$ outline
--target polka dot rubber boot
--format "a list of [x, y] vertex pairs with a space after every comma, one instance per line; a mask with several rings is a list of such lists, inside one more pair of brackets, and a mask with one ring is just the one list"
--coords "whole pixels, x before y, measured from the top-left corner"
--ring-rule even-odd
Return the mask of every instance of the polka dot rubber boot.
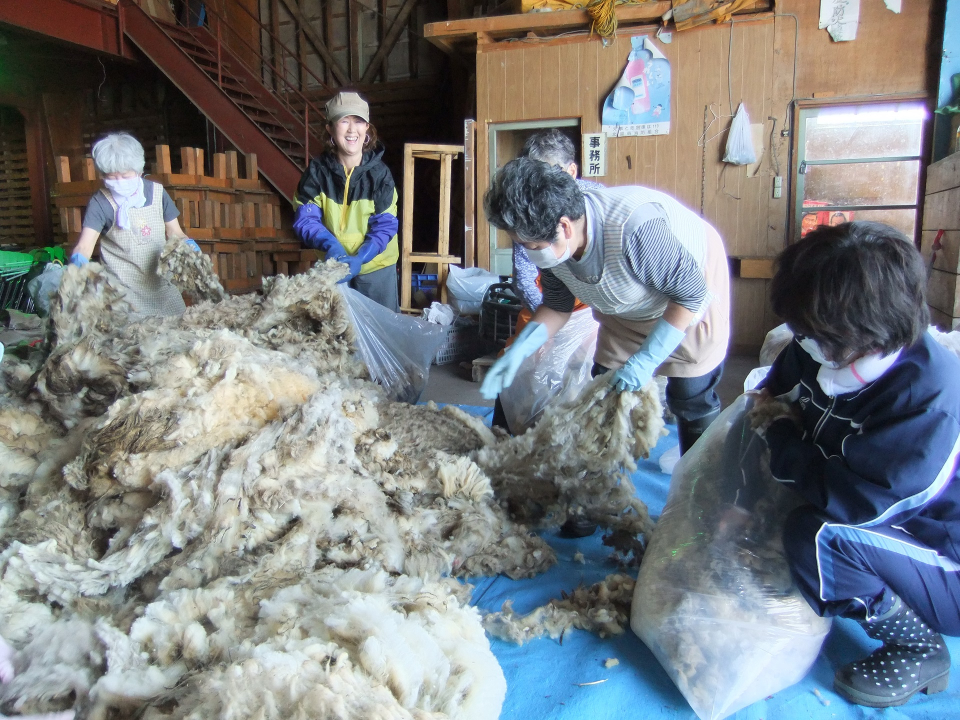
[[902, 705], [918, 692], [937, 693], [947, 689], [950, 669], [950, 656], [941, 636], [930, 628], [897, 597], [894, 607], [881, 619], [861, 622], [868, 635], [883, 642], [883, 646], [865, 659], [846, 665], [836, 673], [834, 685], [837, 692], [853, 703], [878, 708]]

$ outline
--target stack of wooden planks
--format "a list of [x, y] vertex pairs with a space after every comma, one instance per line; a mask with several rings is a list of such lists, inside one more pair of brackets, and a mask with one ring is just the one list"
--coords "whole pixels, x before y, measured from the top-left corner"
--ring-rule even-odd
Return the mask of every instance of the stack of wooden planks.
[[22, 125], [14, 126], [2, 125], [0, 129], [0, 244], [33, 245], [35, 235], [26, 143]]

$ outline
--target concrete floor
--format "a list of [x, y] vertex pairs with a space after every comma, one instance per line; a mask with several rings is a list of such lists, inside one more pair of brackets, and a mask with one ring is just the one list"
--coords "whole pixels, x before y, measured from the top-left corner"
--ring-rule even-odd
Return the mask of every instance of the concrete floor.
[[[451, 403], [455, 404], [492, 407], [493, 403], [482, 398], [479, 393], [479, 384], [472, 381], [472, 371], [469, 363], [463, 364], [453, 363], [431, 367], [427, 386], [421, 398], [424, 402], [431, 400], [438, 403]], [[743, 382], [749, 372], [760, 364], [756, 356], [732, 356], [727, 358], [723, 375], [718, 392], [725, 408], [743, 392]]]

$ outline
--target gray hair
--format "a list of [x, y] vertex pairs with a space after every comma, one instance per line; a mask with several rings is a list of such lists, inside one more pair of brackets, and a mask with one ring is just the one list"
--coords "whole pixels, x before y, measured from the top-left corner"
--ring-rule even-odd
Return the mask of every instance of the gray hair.
[[585, 215], [585, 201], [576, 181], [567, 173], [556, 166], [525, 158], [519, 158], [507, 163], [496, 175], [484, 198], [484, 208], [488, 221], [494, 226], [517, 234], [522, 241], [557, 242], [557, 229], [563, 216], [575, 220]]
[[570, 138], [556, 128], [536, 132], [527, 139], [518, 157], [541, 161], [552, 165], [556, 165], [565, 170], [576, 158], [574, 145]]
[[93, 145], [92, 154], [97, 168], [102, 174], [117, 173], [133, 170], [141, 174], [144, 170], [145, 164], [144, 149], [139, 141], [130, 134], [121, 132], [108, 134]]

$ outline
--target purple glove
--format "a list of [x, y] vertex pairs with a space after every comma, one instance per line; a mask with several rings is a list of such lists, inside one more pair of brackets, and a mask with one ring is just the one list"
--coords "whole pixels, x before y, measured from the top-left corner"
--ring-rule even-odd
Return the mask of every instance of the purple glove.
[[295, 233], [307, 247], [320, 250], [326, 253], [328, 257], [337, 258], [341, 254], [345, 254], [342, 247], [336, 238], [322, 222], [322, 211], [318, 206], [312, 203], [307, 203], [297, 208], [293, 225]]

